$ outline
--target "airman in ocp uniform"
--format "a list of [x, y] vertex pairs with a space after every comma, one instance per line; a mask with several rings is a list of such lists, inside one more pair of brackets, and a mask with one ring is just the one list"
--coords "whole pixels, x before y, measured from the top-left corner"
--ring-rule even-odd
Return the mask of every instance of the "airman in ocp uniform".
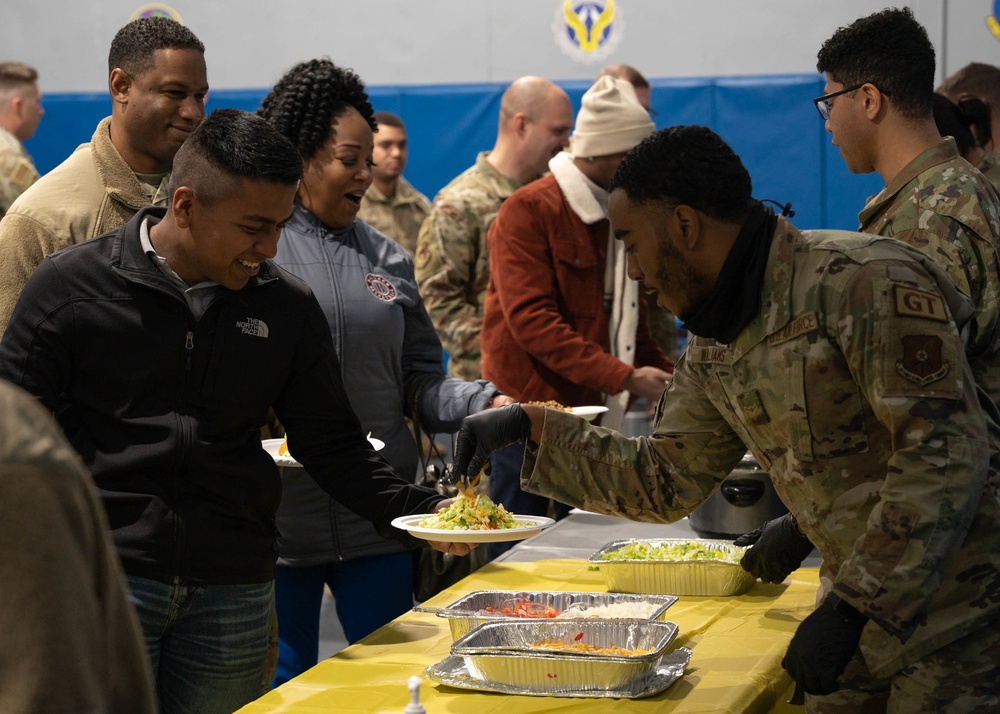
[[31, 158], [22, 143], [34, 135], [44, 112], [41, 105], [41, 96], [37, 82], [37, 71], [26, 65], [14, 62], [0, 63], [0, 219], [20, 195], [38, 179], [39, 175]]
[[993, 402], [975, 385], [961, 336], [975, 308], [936, 262], [906, 244], [882, 237], [834, 231], [802, 232], [751, 198], [751, 181], [737, 155], [705, 127], [672, 127], [643, 142], [627, 156], [613, 179], [609, 208], [613, 230], [631, 257], [630, 276], [658, 290], [660, 303], [682, 318], [693, 337], [657, 410], [654, 436], [629, 439], [548, 408], [514, 405], [465, 419], [457, 438], [455, 466], [459, 474], [474, 472], [494, 448], [528, 439], [521, 487], [590, 511], [649, 521], [676, 521], [704, 503], [749, 448], [823, 559], [819, 605], [795, 630], [782, 664], [806, 694], [807, 712], [930, 711], [958, 702], [960, 711], [986, 711], [998, 708], [996, 648], [1000, 646], [1000, 455], [991, 440]]
[[893, 237], [913, 246], [941, 264], [958, 287], [976, 306], [966, 349], [977, 381], [995, 403], [1000, 404], [1000, 257], [996, 251], [1000, 233], [1000, 196], [982, 174], [960, 156], [952, 138], [941, 139], [933, 114], [934, 50], [924, 28], [916, 21], [909, 9], [886, 9], [838, 30], [823, 46], [818, 55], [817, 69], [827, 75], [825, 95], [814, 101], [849, 169], [856, 173], [878, 172], [887, 186], [869, 200], [859, 215], [860, 231]]
[[455, 377], [473, 381], [481, 376], [480, 339], [485, 293], [489, 277], [488, 269], [487, 232], [503, 201], [519, 187], [541, 176], [547, 169], [548, 161], [566, 146], [573, 123], [572, 107], [566, 92], [547, 80], [531, 76], [518, 79], [507, 88], [501, 100], [497, 140], [492, 151], [478, 154], [475, 165], [461, 174], [439, 192], [419, 234], [415, 259], [415, 270], [421, 296], [449, 357], [449, 373]]

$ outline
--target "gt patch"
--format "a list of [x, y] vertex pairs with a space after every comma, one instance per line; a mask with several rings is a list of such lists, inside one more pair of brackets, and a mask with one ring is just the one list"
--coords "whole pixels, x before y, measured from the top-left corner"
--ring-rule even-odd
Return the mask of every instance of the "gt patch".
[[941, 379], [949, 373], [951, 366], [942, 356], [942, 341], [939, 337], [932, 335], [910, 335], [902, 337], [903, 355], [896, 363], [896, 369], [899, 374], [908, 380], [922, 386]]
[[941, 322], [948, 322], [948, 315], [943, 298], [939, 295], [918, 289], [894, 285], [895, 308], [897, 316], [902, 316], [933, 320]]

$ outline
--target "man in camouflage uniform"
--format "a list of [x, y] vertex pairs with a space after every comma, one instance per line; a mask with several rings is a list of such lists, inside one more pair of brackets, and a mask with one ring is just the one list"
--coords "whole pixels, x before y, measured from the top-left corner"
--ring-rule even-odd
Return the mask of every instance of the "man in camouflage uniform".
[[358, 217], [401, 245], [412, 258], [415, 253], [419, 231], [431, 208], [429, 200], [411, 185], [402, 175], [407, 163], [408, 151], [406, 130], [401, 118], [389, 112], [375, 112], [374, 116], [379, 127], [374, 139], [372, 182], [362, 199]]
[[750, 179], [738, 157], [720, 138], [704, 127], [673, 127], [645, 141], [626, 157], [614, 178], [609, 208], [612, 227], [631, 255], [631, 275], [658, 290], [661, 303], [683, 319], [693, 337], [659, 406], [653, 437], [628, 438], [553, 410], [516, 404], [466, 419], [458, 435], [455, 465], [459, 473], [473, 472], [496, 446], [528, 438], [521, 486], [587, 510], [649, 521], [676, 521], [704, 503], [749, 448], [823, 557], [823, 587], [816, 610], [799, 625], [782, 664], [806, 693], [809, 712], [909, 711], [997, 709], [1000, 635], [1000, 483], [994, 423], [985, 416], [993, 404], [974, 382], [960, 337], [974, 309], [937, 263], [903, 243], [876, 236], [833, 231], [802, 232], [752, 199]]
[[208, 87], [203, 45], [190, 30], [169, 18], [157, 17], [137, 19], [121, 29], [113, 39], [109, 56], [109, 85], [113, 114], [99, 123], [90, 142], [83, 145], [16, 200], [0, 223], [0, 334], [4, 331], [26, 281], [46, 255], [121, 227], [144, 206], [166, 204], [170, 167], [176, 150], [204, 118], [204, 102]]
[[480, 377], [480, 334], [488, 275], [487, 231], [502, 202], [518, 188], [542, 175], [547, 169], [548, 161], [567, 146], [574, 119], [570, 100], [564, 91], [546, 79], [528, 76], [517, 79], [502, 95], [497, 140], [492, 151], [479, 153], [475, 164], [457, 177], [440, 191], [420, 232], [415, 260], [415, 270], [421, 295], [449, 358], [449, 374], [470, 381]]
[[12, 62], [0, 63], [0, 218], [2, 218], [14, 200], [40, 177], [22, 142], [32, 137], [36, 131], [44, 111], [41, 105], [41, 96], [37, 82], [37, 71], [24, 64]]
[[[995, 404], [1000, 404], [1000, 262], [996, 244], [1000, 233], [1000, 198], [991, 184], [960, 155], [953, 139], [941, 140], [933, 114], [934, 50], [924, 29], [907, 9], [888, 9], [859, 20], [837, 31], [820, 49], [817, 68], [828, 75], [824, 95], [814, 101], [849, 169], [856, 173], [878, 172], [887, 186], [869, 201], [859, 216], [861, 231], [892, 237], [916, 248], [939, 263], [976, 308], [968, 327], [966, 350], [976, 381]], [[767, 581], [781, 582], [812, 550], [791, 514], [764, 524], [761, 528], [736, 540], [739, 545], [755, 544], [742, 563], [747, 570]]]
[[885, 9], [837, 31], [823, 46], [818, 55], [818, 71], [827, 73], [826, 97], [815, 101], [849, 169], [855, 173], [879, 172], [887, 187], [869, 200], [859, 216], [860, 231], [893, 237], [912, 245], [940, 263], [958, 287], [976, 303], [967, 349], [978, 383], [996, 402], [1000, 403], [1000, 263], [996, 246], [1000, 233], [1000, 198], [990, 183], [960, 156], [953, 140], [940, 138], [933, 115], [934, 50], [925, 31], [908, 9]]

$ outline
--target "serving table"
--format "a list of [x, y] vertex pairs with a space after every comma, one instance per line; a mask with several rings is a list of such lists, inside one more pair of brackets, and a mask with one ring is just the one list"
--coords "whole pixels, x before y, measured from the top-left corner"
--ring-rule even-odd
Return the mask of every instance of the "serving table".
[[[747, 594], [733, 597], [681, 597], [667, 612], [667, 618], [680, 626], [675, 645], [692, 649], [691, 662], [683, 678], [658, 695], [647, 699], [619, 700], [518, 696], [452, 688], [425, 679], [420, 698], [428, 713], [517, 714], [548, 712], [675, 712], [723, 713], [803, 711], [786, 705], [791, 681], [779, 664], [798, 623], [813, 609], [819, 570], [804, 567], [779, 586], [757, 582]], [[409, 699], [407, 680], [448, 656], [452, 638], [447, 621], [432, 614], [409, 612], [238, 711], [242, 714], [402, 713]], [[473, 590], [566, 590], [606, 592], [603, 576], [584, 558], [549, 558], [519, 562], [510, 557], [491, 563], [422, 604], [443, 607]]]

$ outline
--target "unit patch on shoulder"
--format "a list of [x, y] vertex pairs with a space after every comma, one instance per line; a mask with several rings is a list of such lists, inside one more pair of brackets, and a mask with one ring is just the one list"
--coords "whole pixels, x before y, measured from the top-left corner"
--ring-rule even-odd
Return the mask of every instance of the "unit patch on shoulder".
[[902, 337], [903, 356], [896, 363], [896, 369], [898, 373], [908, 380], [922, 386], [943, 378], [949, 373], [951, 365], [942, 355], [942, 339], [934, 335], [909, 335]]
[[899, 285], [894, 286], [895, 307], [896, 315], [910, 317], [933, 320], [947, 323], [949, 319], [943, 298], [939, 295], [929, 292]]

